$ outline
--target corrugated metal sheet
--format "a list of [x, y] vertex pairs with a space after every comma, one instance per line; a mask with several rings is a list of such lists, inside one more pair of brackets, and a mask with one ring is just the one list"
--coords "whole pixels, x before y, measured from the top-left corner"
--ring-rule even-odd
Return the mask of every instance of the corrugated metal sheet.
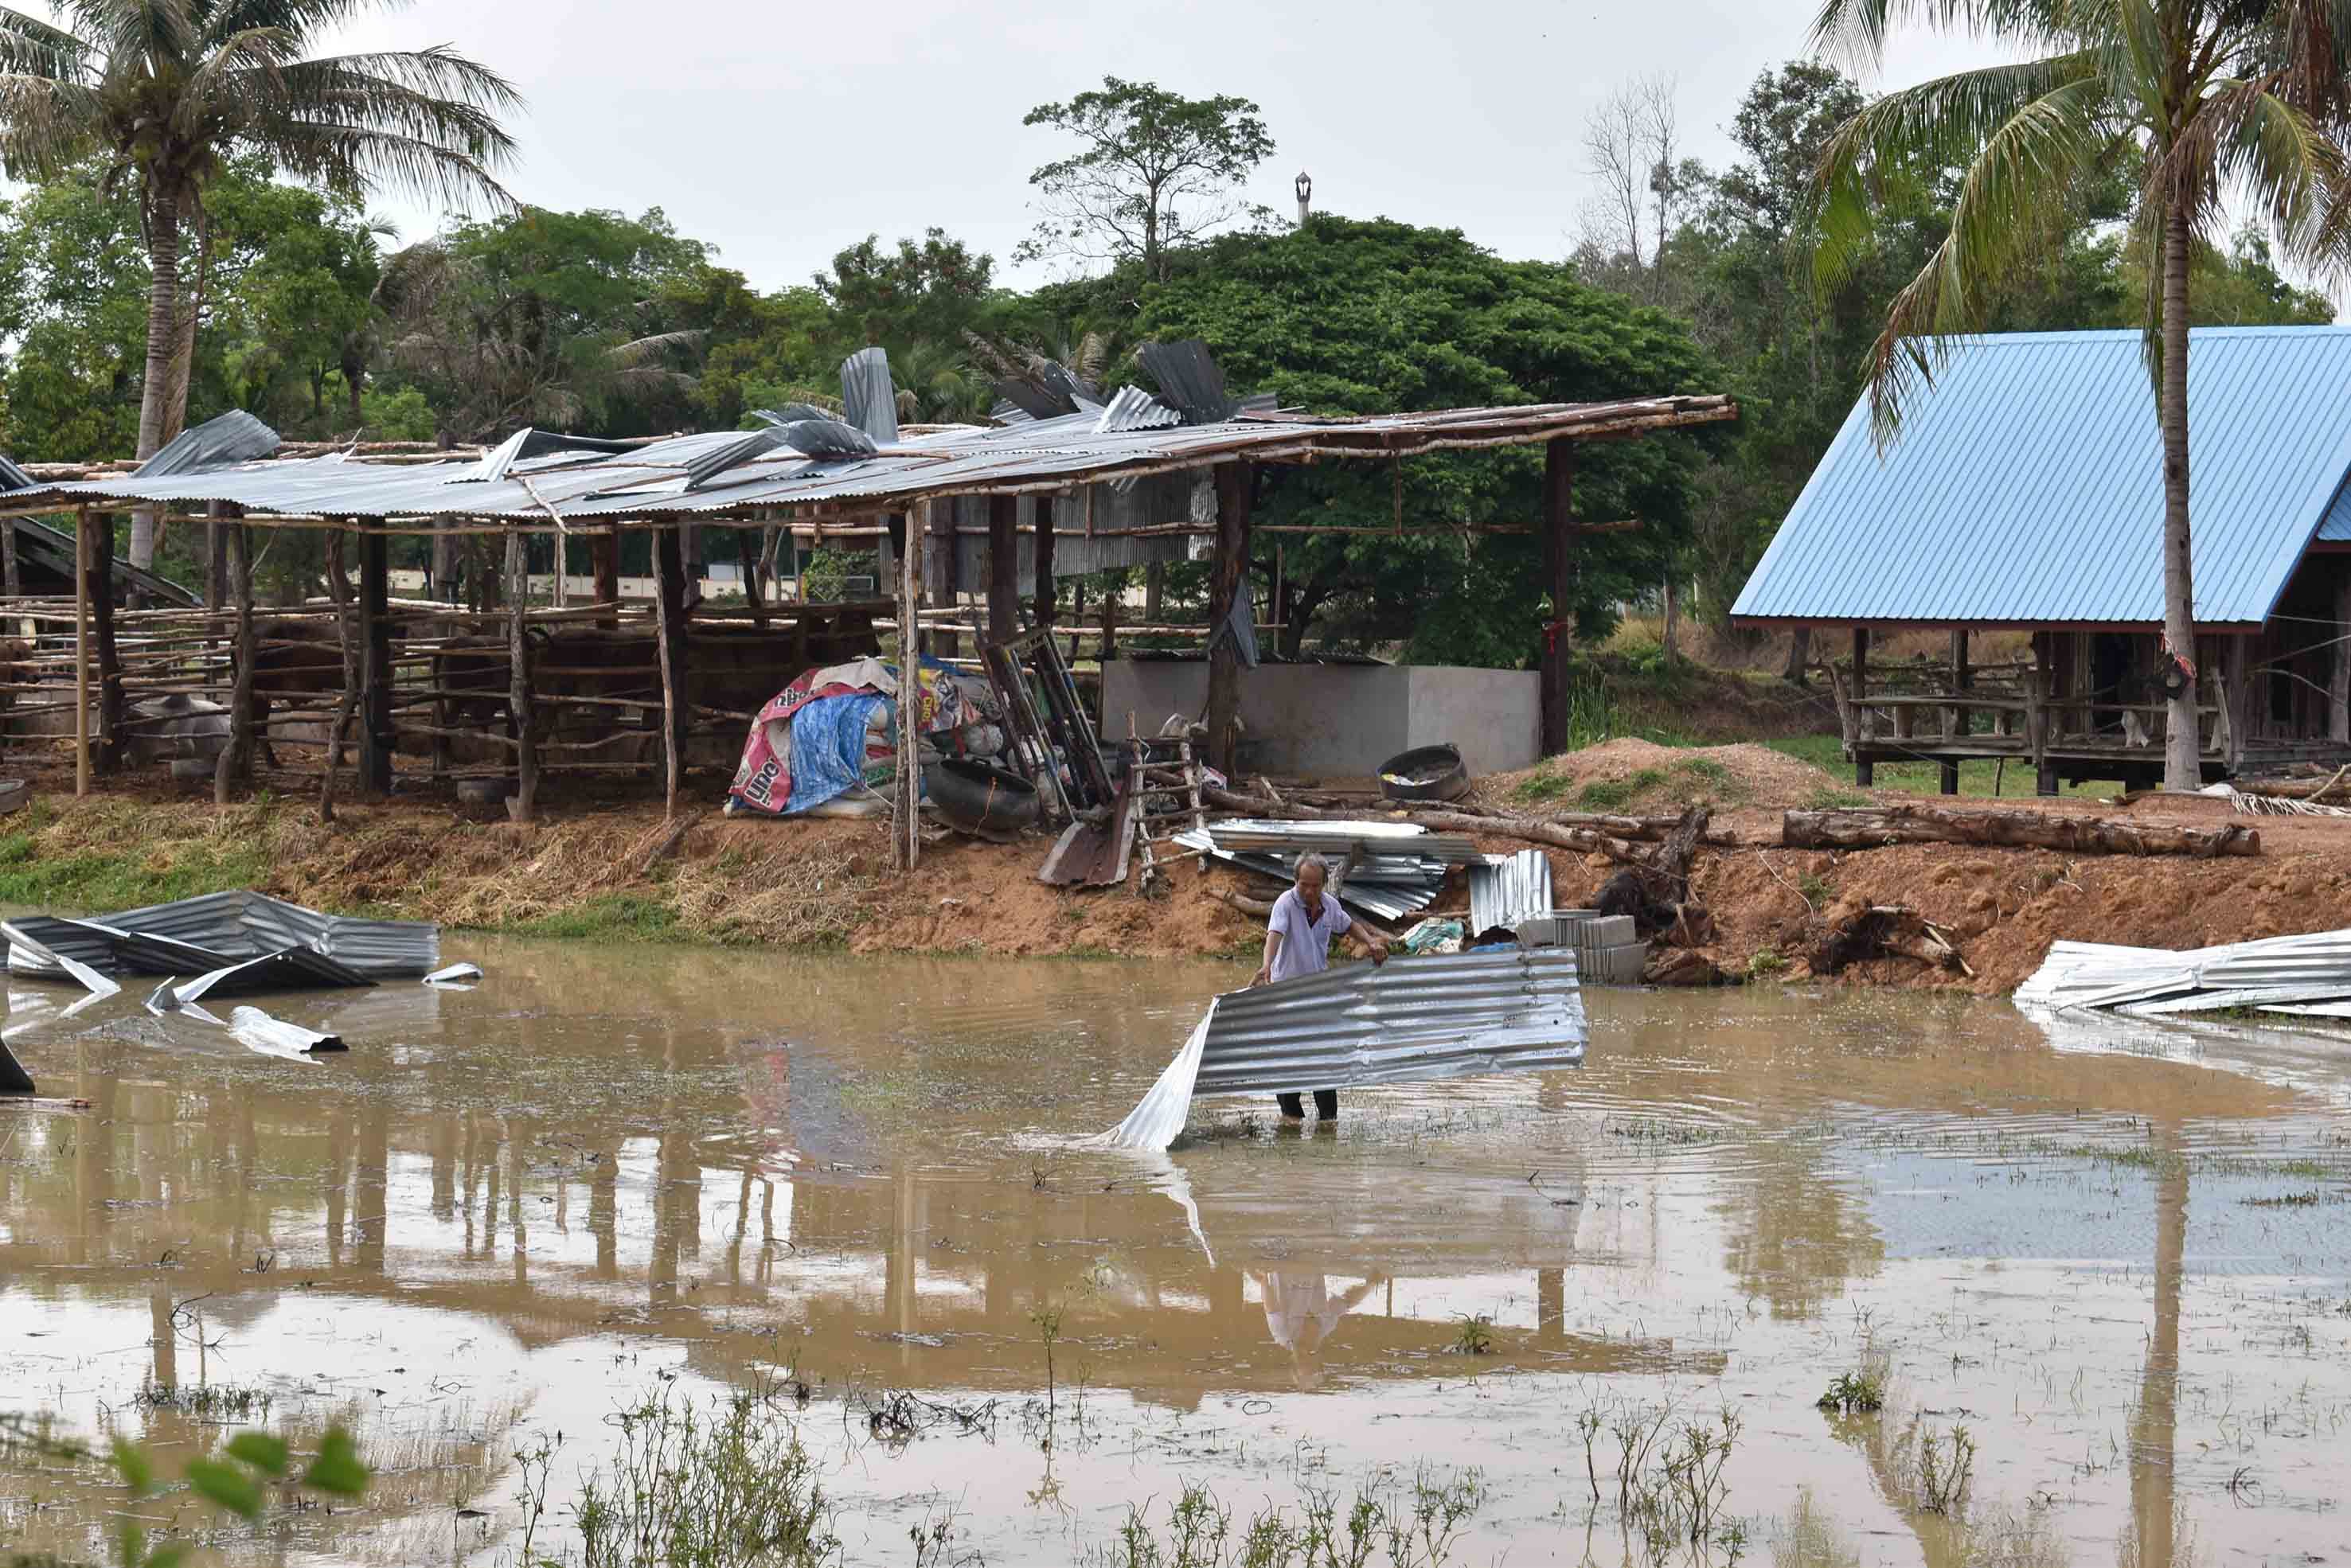
[[[1426, 908], [1440, 894], [1446, 868], [1442, 862], [1384, 856], [1360, 864], [1333, 895], [1346, 907], [1392, 923]], [[1209, 831], [1187, 829], [1172, 837], [1176, 845], [1270, 877], [1290, 881], [1294, 876], [1299, 855], [1244, 852], [1217, 849]]]
[[1472, 863], [1468, 871], [1470, 908], [1468, 935], [1473, 937], [1498, 927], [1516, 931], [1522, 922], [1551, 911], [1553, 894], [1550, 862], [1542, 850], [1531, 848], [1508, 856], [1490, 857], [1483, 863]]
[[1499, 1071], [1581, 1065], [1584, 1054], [1585, 1027], [1574, 955], [1564, 948], [1400, 958], [1377, 967], [1364, 963], [1218, 998], [1193, 1090], [1195, 1095], [1367, 1086]]
[[1594, 404], [1550, 404], [1330, 419], [1279, 413], [1173, 428], [1097, 434], [1097, 415], [1083, 412], [1004, 428], [956, 427], [909, 432], [870, 459], [820, 460], [787, 449], [742, 465], [723, 483], [687, 492], [684, 467], [697, 458], [741, 439], [739, 430], [689, 434], [535, 474], [528, 488], [517, 475], [472, 486], [445, 483], [473, 463], [390, 465], [329, 458], [251, 463], [191, 475], [154, 477], [122, 476], [45, 486], [11, 495], [12, 505], [71, 505], [99, 497], [192, 505], [225, 500], [260, 515], [310, 515], [375, 519], [476, 516], [544, 524], [550, 509], [568, 522], [666, 516], [747, 516], [782, 507], [819, 506], [862, 514], [907, 511], [932, 498], [1025, 488], [1060, 490], [1241, 457], [1266, 462], [1300, 461], [1342, 448], [1383, 459], [1454, 446], [1539, 441], [1595, 424], [1621, 427], [1627, 421], [1695, 424], [1735, 417], [1736, 407], [1721, 398], [1650, 398]]
[[2351, 930], [2336, 930], [2179, 951], [2065, 941], [2054, 942], [2044, 963], [2014, 994], [2018, 1003], [2059, 1009], [2135, 1008], [2141, 1004], [2166, 1004], [2145, 1011], [2176, 1011], [2230, 1007], [2241, 997], [2247, 1005], [2323, 1000], [2334, 997], [2351, 998]]
[[1177, 1055], [1127, 1118], [1102, 1140], [1113, 1147], [1165, 1149], [1183, 1131], [1191, 1098], [1200, 1094], [1354, 1088], [1494, 1072], [1581, 1066], [1587, 1030], [1573, 950], [1552, 948], [1398, 958], [1378, 967], [1365, 964], [1219, 996]]
[[1365, 821], [1299, 821], [1234, 820], [1212, 824], [1209, 830], [1219, 848], [1232, 851], [1288, 853], [1312, 852], [1343, 857], [1352, 850], [1369, 855], [1404, 852], [1452, 865], [1479, 864], [1484, 858], [1468, 834], [1433, 833], [1412, 824]]
[[370, 979], [421, 977], [438, 966], [438, 927], [433, 924], [329, 915], [251, 891], [231, 891], [110, 915], [96, 922], [46, 919], [16, 923], [25, 940], [10, 939], [9, 967], [18, 973], [57, 977], [63, 970], [47, 957], [48, 937], [63, 937], [68, 946], [53, 949], [59, 957], [72, 957], [103, 973], [169, 974], [209, 970], [294, 949], [329, 960], [321, 968]]
[[1181, 424], [1183, 416], [1180, 412], [1163, 403], [1135, 386], [1120, 388], [1098, 416], [1093, 429], [1099, 434], [1143, 429], [1166, 428]]
[[[2162, 615], [2160, 443], [2153, 394], [2136, 330], [1989, 336], [1960, 349], [1909, 408], [1898, 440], [1881, 457], [1874, 446], [1866, 397], [1858, 402], [1733, 607], [1733, 616], [1828, 622], [2158, 623]], [[2213, 624], [2263, 622], [2351, 472], [2351, 328], [2198, 328], [2190, 337], [2191, 510], [2197, 620]]]

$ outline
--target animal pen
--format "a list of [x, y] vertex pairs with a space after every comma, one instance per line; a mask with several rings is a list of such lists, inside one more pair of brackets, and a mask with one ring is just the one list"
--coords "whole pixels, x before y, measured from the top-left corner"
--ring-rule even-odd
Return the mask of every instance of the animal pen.
[[[1120, 634], [1186, 629], [1119, 626], [1116, 596], [1104, 596], [1098, 625], [1056, 624], [1055, 577], [1205, 554], [1214, 570], [1209, 633], [1208, 758], [1228, 761], [1245, 651], [1223, 628], [1253, 616], [1247, 583], [1256, 473], [1268, 465], [1402, 460], [1426, 454], [1544, 444], [1543, 533], [1555, 602], [1564, 601], [1573, 570], [1573, 473], [1578, 442], [1633, 438], [1737, 417], [1730, 399], [1709, 395], [1332, 419], [1224, 401], [1220, 386], [1163, 401], [1136, 391], [997, 426], [898, 427], [890, 413], [885, 367], [861, 425], [778, 414], [766, 431], [687, 434], [626, 446], [526, 431], [482, 455], [343, 449], [65, 478], [33, 470], [0, 507], [10, 517], [64, 513], [79, 517], [76, 600], [15, 598], [5, 613], [40, 633], [9, 685], [19, 716], [72, 711], [78, 789], [200, 706], [229, 733], [216, 769], [220, 799], [266, 749], [294, 746], [315, 757], [328, 806], [348, 733], [362, 792], [390, 790], [397, 754], [429, 756], [432, 779], [510, 779], [512, 816], [531, 820], [544, 778], [559, 774], [654, 776], [674, 813], [685, 767], [717, 740], [727, 761], [763, 702], [805, 669], [877, 653], [886, 634], [909, 672], [918, 657], [1003, 648], [1038, 626], [1113, 651]], [[204, 607], [124, 608], [102, 518], [142, 506], [205, 534], [218, 589]], [[503, 567], [493, 601], [472, 606], [392, 598], [388, 545], [398, 537], [495, 544]], [[883, 592], [846, 604], [783, 600], [768, 570], [782, 537], [800, 545], [875, 550], [887, 573]], [[323, 535], [329, 598], [284, 608], [255, 603], [256, 543], [272, 529]], [[745, 601], [697, 602], [687, 574], [695, 529], [740, 529]], [[622, 538], [649, 534], [654, 589], [650, 602], [624, 602], [619, 589]], [[537, 534], [559, 540], [555, 603], [532, 602], [527, 542]], [[1564, 734], [1565, 650], [1552, 637], [1544, 656], [1546, 736]], [[565, 601], [562, 540], [584, 540], [596, 569], [590, 602]], [[897, 768], [897, 853], [912, 864], [919, 768]], [[917, 681], [898, 681], [898, 733], [912, 737]]]

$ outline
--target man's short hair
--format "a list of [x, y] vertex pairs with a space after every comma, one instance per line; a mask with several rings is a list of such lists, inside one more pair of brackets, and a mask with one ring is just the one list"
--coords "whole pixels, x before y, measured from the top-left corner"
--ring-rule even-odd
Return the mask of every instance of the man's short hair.
[[1320, 872], [1326, 882], [1329, 876], [1329, 864], [1326, 859], [1319, 853], [1310, 852], [1301, 855], [1293, 876], [1294, 881], [1311, 866]]

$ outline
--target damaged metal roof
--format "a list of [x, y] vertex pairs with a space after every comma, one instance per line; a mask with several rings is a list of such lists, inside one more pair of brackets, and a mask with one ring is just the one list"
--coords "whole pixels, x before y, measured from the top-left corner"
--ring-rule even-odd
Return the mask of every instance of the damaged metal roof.
[[52, 510], [100, 501], [144, 501], [190, 507], [222, 501], [262, 516], [380, 520], [461, 517], [501, 518], [521, 523], [610, 523], [672, 516], [770, 516], [781, 510], [861, 515], [908, 510], [927, 500], [961, 495], [1049, 492], [1232, 459], [1278, 463], [1332, 457], [1390, 458], [1428, 452], [1661, 430], [1736, 418], [1736, 405], [1726, 397], [1671, 397], [1599, 403], [1557, 403], [1344, 418], [1249, 411], [1213, 423], [1102, 432], [1099, 414], [1083, 412], [999, 428], [962, 427], [909, 432], [867, 457], [819, 457], [786, 445], [737, 462], [696, 488], [688, 488], [697, 463], [744, 441], [740, 430], [688, 434], [619, 454], [582, 449], [556, 453], [488, 479], [480, 462], [391, 465], [341, 456], [255, 461], [189, 474], [121, 476], [37, 485], [7, 497], [11, 508]]

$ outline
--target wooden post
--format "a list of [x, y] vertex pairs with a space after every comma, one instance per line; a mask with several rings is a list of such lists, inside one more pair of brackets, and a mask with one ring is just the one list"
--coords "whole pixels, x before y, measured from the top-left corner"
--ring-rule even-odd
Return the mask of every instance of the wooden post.
[[1057, 586], [1054, 565], [1057, 498], [1041, 495], [1035, 500], [1035, 528], [1032, 556], [1034, 581], [1033, 618], [1037, 626], [1050, 626], [1055, 622], [1057, 607]]
[[509, 711], [516, 746], [517, 791], [507, 803], [511, 820], [525, 823], [534, 821], [538, 763], [527, 617], [528, 599], [528, 538], [521, 528], [509, 525], [507, 532], [505, 568], [510, 664]]
[[896, 768], [893, 817], [898, 862], [902, 870], [911, 873], [918, 865], [920, 848], [919, 802], [921, 798], [920, 766], [917, 724], [922, 640], [918, 576], [918, 547], [909, 517], [905, 548], [900, 550], [897, 591], [900, 664], [898, 685]]
[[2053, 665], [2052, 632], [2035, 632], [2031, 639], [2034, 667], [2028, 674], [2026, 730], [2028, 747], [2034, 768], [2036, 794], [2053, 797], [2058, 791], [2057, 779], [2047, 758], [2050, 722], [2048, 704]]
[[1145, 564], [1144, 624], [1155, 626], [1164, 624], [1165, 561], [1154, 560]]
[[1852, 692], [1855, 779], [1857, 787], [1866, 789], [1874, 785], [1874, 762], [1864, 754], [1864, 749], [1873, 737], [1873, 727], [1865, 705], [1867, 688], [1867, 661], [1870, 635], [1868, 627], [1856, 625], [1852, 633], [1853, 665]]
[[2328, 737], [2337, 743], [2351, 743], [2351, 563], [2338, 563], [2338, 574], [2334, 590], [2333, 659], [2328, 694]]
[[1102, 597], [1100, 612], [1102, 636], [1100, 658], [1106, 663], [1118, 657], [1117, 631], [1117, 610], [1121, 593], [1116, 587], [1105, 589]]
[[1553, 756], [1568, 749], [1570, 712], [1569, 669], [1573, 638], [1574, 560], [1572, 512], [1576, 456], [1573, 442], [1562, 438], [1546, 443], [1542, 500], [1546, 570], [1552, 609], [1541, 652], [1542, 752]]
[[219, 757], [214, 774], [215, 805], [227, 805], [232, 783], [251, 781], [255, 744], [255, 682], [258, 652], [254, 615], [252, 582], [252, 543], [249, 528], [239, 519], [223, 524], [227, 553], [227, 586], [235, 609], [235, 672], [230, 706], [231, 742]]
[[551, 586], [551, 606], [559, 609], [568, 607], [568, 537], [559, 528], [557, 532], [549, 536], [552, 559]]
[[1661, 651], [1664, 661], [1669, 664], [1677, 657], [1678, 596], [1676, 578], [1669, 573], [1664, 580], [1662, 590], [1662, 619]]
[[0, 519], [0, 588], [13, 600], [21, 593], [21, 578], [17, 549], [17, 518]]
[[[1952, 691], [1955, 698], [1962, 696], [1971, 685], [1969, 659], [1968, 632], [1964, 628], [1953, 630], [1950, 635], [1950, 657], [1952, 671]], [[1947, 740], [1964, 745], [1970, 733], [1971, 716], [1966, 706], [1955, 706], [1948, 712], [1945, 730]], [[1959, 763], [1958, 759], [1946, 759], [1940, 768], [1940, 793], [1955, 797], [1959, 791]]]
[[[923, 570], [926, 601], [934, 608], [954, 611], [957, 606], [959, 587], [958, 538], [956, 529], [956, 499], [946, 498], [925, 502], [925, 530], [929, 558]], [[939, 656], [951, 659], [960, 652], [960, 634], [947, 632], [935, 633], [935, 650]]]
[[89, 648], [89, 535], [91, 528], [91, 515], [86, 508], [78, 513], [76, 541], [76, 589], [77, 609], [76, 655], [76, 797], [87, 797], [90, 789]]
[[755, 629], [765, 632], [768, 622], [762, 575], [762, 564], [758, 549], [758, 536], [750, 528], [734, 529], [737, 545], [737, 555], [745, 597]]
[[1239, 605], [1249, 614], [1249, 572], [1254, 484], [1253, 465], [1237, 461], [1217, 465], [1213, 470], [1217, 501], [1217, 531], [1211, 579], [1210, 631], [1211, 645], [1207, 699], [1207, 760], [1228, 778], [1235, 778], [1241, 672], [1238, 649], [1232, 639], [1216, 634]]
[[[2258, 737], [2264, 726], [2263, 705], [2256, 701], [2249, 666], [2250, 637], [2231, 634], [2221, 638], [2222, 681], [2228, 694], [2231, 732], [2224, 763], [2231, 772], [2238, 770], [2248, 744]], [[105, 647], [101, 642], [101, 659]]]
[[98, 710], [94, 765], [99, 773], [112, 773], [120, 765], [124, 706], [121, 668], [115, 621], [115, 590], [112, 570], [113, 527], [110, 516], [89, 515], [86, 532], [89, 555], [89, 607], [98, 682]]
[[[320, 820], [324, 824], [334, 821], [334, 787], [348, 731], [357, 706], [362, 682], [360, 651], [352, 612], [353, 596], [346, 568], [346, 535], [341, 528], [329, 528], [326, 539], [326, 580], [335, 609], [339, 647], [341, 654], [343, 684], [329, 739], [329, 747], [320, 791]], [[435, 736], [436, 763], [446, 742]]]
[[1019, 633], [1017, 557], [1019, 497], [1008, 495], [988, 497], [987, 577], [988, 638], [995, 643], [1008, 640]]
[[663, 747], [666, 811], [674, 816], [682, 781], [683, 754], [690, 714], [690, 662], [687, 643], [687, 565], [683, 528], [667, 527], [655, 529], [654, 545], [657, 630], [663, 692]]
[[392, 712], [393, 674], [389, 613], [388, 537], [379, 530], [360, 535], [360, 610], [363, 637], [362, 689], [362, 728], [359, 788], [362, 793], [382, 795], [392, 790], [395, 738]]
[[593, 539], [593, 568], [596, 579], [596, 597], [599, 602], [612, 605], [600, 619], [606, 626], [616, 627], [621, 623], [619, 612], [622, 538], [622, 528], [616, 524], [601, 531]]

